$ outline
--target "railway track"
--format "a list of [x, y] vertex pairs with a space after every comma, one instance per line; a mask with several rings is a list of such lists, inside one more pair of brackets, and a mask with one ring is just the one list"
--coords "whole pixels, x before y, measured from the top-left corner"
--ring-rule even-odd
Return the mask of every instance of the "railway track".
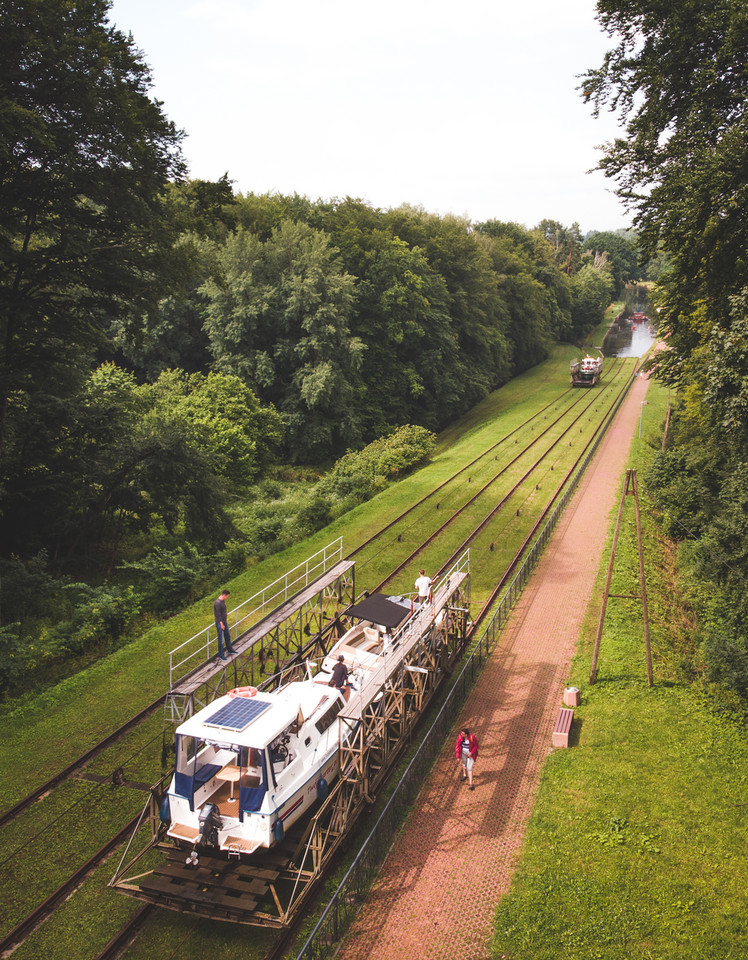
[[[437, 509], [447, 510], [450, 505], [450, 496], [454, 498], [465, 483], [464, 477], [470, 483], [474, 474], [485, 464], [489, 465], [497, 459], [496, 451], [513, 438], [516, 446], [522, 433], [534, 435], [514, 456], [508, 466], [515, 462], [547, 434], [570, 412], [583, 403], [585, 412], [599, 402], [600, 392], [582, 394], [569, 388], [541, 408], [531, 417], [506, 434], [467, 464], [461, 468], [359, 545], [345, 559], [356, 559], [358, 568], [366, 567], [368, 549], [379, 543], [389, 533], [389, 544], [402, 538], [402, 532], [398, 532], [398, 527], [408, 529], [417, 524], [424, 508], [428, 509], [430, 504], [438, 504]], [[538, 432], [534, 434], [534, 425], [547, 417], [552, 406], [556, 409], [570, 398], [572, 402], [557, 418]], [[616, 360], [600, 389], [605, 390], [616, 382], [626, 366], [622, 361]], [[498, 478], [504, 470], [492, 474], [492, 480]]]
[[[521, 431], [539, 420], [553, 405], [557, 405], [570, 395], [577, 398], [569, 409], [584, 401], [589, 395], [569, 388], [548, 403], [521, 424], [503, 436], [486, 450], [446, 479], [438, 486], [376, 532], [347, 555], [345, 559], [356, 559], [362, 556], [366, 549], [383, 538], [386, 533], [411, 518], [422, 507], [439, 499], [440, 505], [448, 488], [482, 462], [486, 462], [496, 450]], [[0, 814], [0, 829], [65, 780], [80, 772], [90, 761], [102, 753], [164, 704], [166, 695], [161, 695], [123, 724], [11, 807]], [[511, 460], [509, 466], [515, 462], [562, 418], [563, 414], [521, 449]], [[606, 385], [616, 379], [622, 366], [618, 360], [616, 365], [606, 379]], [[408, 556], [409, 561], [435, 538], [434, 533]], [[476, 497], [472, 497], [469, 502], [458, 509], [451, 519], [459, 515]], [[494, 474], [489, 483], [499, 478], [508, 466]], [[585, 407], [585, 412], [592, 404], [594, 396]], [[440, 528], [446, 529], [447, 523]], [[401, 569], [407, 564], [401, 563]]]
[[[378, 591], [391, 584], [400, 572], [410, 565], [432, 543], [451, 526], [470, 508], [483, 498], [500, 477], [515, 464], [556, 425], [565, 417], [566, 411], [529, 443], [504, 466], [490, 477], [477, 492], [452, 514], [431, 534], [402, 560], [389, 575], [374, 588]], [[561, 434], [530, 464], [497, 503], [491, 505], [489, 511], [461, 542], [458, 548], [442, 565], [437, 574], [448, 568], [458, 555], [474, 544], [478, 536], [509, 502], [511, 498], [541, 466], [549, 455], [565, 438], [589, 409], [592, 404], [588, 403], [563, 430]], [[571, 473], [567, 473], [555, 490], [543, 515], [545, 515], [562, 491]], [[571, 466], [572, 473], [584, 457], [586, 447]], [[620, 389], [613, 400], [614, 404], [622, 394]], [[590, 439], [590, 444], [594, 439], [594, 435]]]
[[[538, 453], [507, 492], [474, 525], [454, 553], [459, 554], [486, 529], [518, 490], [530, 479], [600, 398], [601, 390], [591, 395], [568, 389], [452, 475], [432, 491], [379, 530], [347, 556], [354, 559], [363, 556], [368, 549], [387, 540], [388, 547], [402, 542], [402, 534], [398, 535], [398, 527], [413, 526], [419, 514], [439, 503], [439, 509], [447, 509], [448, 495], [454, 494], [482, 468], [496, 462], [498, 450], [513, 438], [517, 446], [524, 431], [534, 433], [505, 465], [491, 470], [479, 490], [454, 506], [449, 516], [402, 558], [375, 589], [380, 590], [395, 580], [399, 574], [462, 517], [480, 508], [480, 504], [491, 496], [491, 490], [507, 472], [534, 448]], [[134, 826], [134, 819], [114, 835], [33, 911], [19, 922], [0, 942], [0, 956], [4, 957], [35, 930], [108, 855]], [[0, 826], [10, 823], [42, 797], [69, 778], [79, 774], [85, 765], [154, 713], [165, 700], [161, 696], [127, 721], [84, 754], [0, 816]], [[597, 434], [596, 430], [554, 489], [542, 512], [529, 531], [475, 618], [475, 630], [487, 614], [548, 513]], [[136, 913], [98, 957], [117, 957], [149, 917], [150, 910], [146, 907]], [[624, 376], [626, 365], [620, 362], [605, 376], [604, 389], [612, 394], [598, 430], [628, 385], [629, 378]], [[557, 406], [567, 403], [561, 414], [535, 434], [535, 425], [548, 417], [551, 406]], [[575, 411], [575, 415], [565, 427], [561, 422]], [[553, 439], [551, 434], [560, 424], [561, 434]], [[549, 445], [543, 448], [542, 437], [549, 437]], [[267, 957], [281, 956], [273, 949]], [[570, 393], [575, 399], [569, 405]]]

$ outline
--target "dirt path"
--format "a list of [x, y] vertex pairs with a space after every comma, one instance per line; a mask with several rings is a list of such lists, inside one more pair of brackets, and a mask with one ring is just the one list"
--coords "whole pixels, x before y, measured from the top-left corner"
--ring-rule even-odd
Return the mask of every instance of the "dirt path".
[[451, 743], [445, 746], [420, 796], [408, 828], [395, 844], [375, 885], [338, 954], [339, 960], [483, 960], [488, 957], [495, 902], [508, 890], [537, 789], [540, 769], [550, 749], [552, 729], [603, 551], [611, 511], [616, 504], [648, 384], [647, 379], [637, 378], [513, 613], [502, 638], [468, 700], [458, 724], [467, 724], [476, 733], [481, 747], [475, 770], [475, 791], [458, 782], [457, 763]]

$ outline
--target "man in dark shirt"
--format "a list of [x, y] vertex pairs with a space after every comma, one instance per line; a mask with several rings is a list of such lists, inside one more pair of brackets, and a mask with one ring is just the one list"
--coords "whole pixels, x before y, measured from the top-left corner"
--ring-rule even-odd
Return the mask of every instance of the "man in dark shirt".
[[229, 589], [224, 589], [221, 593], [219, 597], [214, 603], [214, 612], [218, 641], [218, 654], [221, 660], [227, 660], [224, 651], [224, 643], [229, 654], [236, 654], [231, 642], [228, 626], [226, 599], [230, 594]]
[[331, 679], [328, 685], [333, 686], [340, 691], [344, 691], [347, 683], [348, 673], [348, 669], [344, 662], [344, 657], [341, 653], [338, 657], [338, 661], [333, 668]]

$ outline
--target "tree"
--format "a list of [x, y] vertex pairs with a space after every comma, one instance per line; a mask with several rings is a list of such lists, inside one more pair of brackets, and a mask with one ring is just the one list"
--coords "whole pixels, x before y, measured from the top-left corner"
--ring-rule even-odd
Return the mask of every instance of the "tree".
[[586, 263], [572, 279], [572, 323], [574, 336], [578, 340], [583, 338], [602, 322], [606, 310], [611, 301], [614, 284], [606, 260]]
[[568, 275], [576, 274], [581, 265], [583, 239], [580, 232], [579, 224], [575, 221], [569, 229], [555, 220], [543, 219], [535, 229], [552, 247], [556, 265]]
[[241, 377], [263, 402], [272, 403], [285, 419], [289, 455], [294, 460], [323, 459], [358, 439], [352, 379], [361, 357], [362, 344], [350, 334], [349, 326], [355, 294], [354, 279], [342, 269], [335, 251], [324, 234], [303, 223], [283, 222], [264, 243], [241, 227], [217, 248], [218, 274], [202, 285], [205, 324], [217, 370]]
[[[659, 0], [598, 0], [598, 20], [616, 43], [599, 67], [585, 73], [581, 90], [597, 112], [607, 106], [621, 114], [626, 134], [607, 146], [600, 166], [607, 175], [618, 182], [618, 193], [634, 210], [645, 257], [655, 258], [662, 243], [670, 259], [670, 270], [664, 282], [667, 291], [658, 320], [674, 355], [667, 359], [662, 352], [656, 363], [668, 365], [671, 378], [686, 375], [688, 357], [709, 335], [712, 324], [730, 327], [730, 298], [748, 284], [748, 222], [743, 214], [748, 204], [748, 21], [743, 0], [695, 0], [675, 5]], [[698, 305], [707, 302], [710, 309], [701, 315], [702, 329], [693, 329]]]
[[630, 281], [638, 278], [638, 250], [635, 240], [627, 237], [621, 233], [605, 231], [592, 233], [584, 242], [583, 251], [588, 251], [594, 254], [607, 253], [614, 285], [613, 296], [618, 298], [623, 291], [626, 284]]
[[[170, 532], [180, 528], [187, 539], [221, 544], [232, 530], [224, 509], [227, 491], [219, 472], [212, 469], [208, 453], [201, 447], [190, 424], [169, 402], [160, 403], [158, 392], [150, 386], [138, 387], [132, 374], [108, 362], [93, 371], [78, 394], [67, 398], [65, 404], [50, 406], [46, 418], [30, 407], [27, 423], [47, 424], [50, 412], [55, 414], [50, 430], [54, 433], [54, 452], [41, 464], [36, 456], [39, 433], [34, 429], [24, 430], [24, 450], [30, 464], [27, 473], [9, 478], [3, 529], [5, 550], [27, 557], [46, 550], [54, 567], [97, 567], [111, 570], [123, 537], [161, 526]], [[50, 441], [47, 432], [41, 432], [43, 446]]]
[[422, 249], [411, 246], [389, 229], [382, 213], [357, 200], [347, 198], [318, 206], [315, 223], [327, 232], [339, 253], [346, 270], [357, 278], [356, 306], [351, 321], [351, 332], [365, 345], [364, 360], [356, 378], [356, 407], [363, 440], [369, 441], [404, 423], [416, 423], [436, 429], [459, 408], [460, 391], [456, 389], [451, 370], [456, 353], [456, 342], [448, 307], [449, 297], [444, 280], [429, 262]]
[[566, 273], [557, 266], [554, 249], [539, 231], [530, 232], [518, 224], [489, 221], [478, 226], [480, 234], [487, 239], [487, 247], [499, 280], [499, 290], [510, 318], [508, 336], [512, 346], [514, 372], [520, 372], [543, 360], [548, 354], [552, 338], [559, 339], [570, 334], [571, 283]]
[[190, 429], [187, 441], [192, 447], [205, 453], [211, 465], [211, 472], [235, 484], [244, 485], [253, 481], [272, 460], [283, 439], [281, 419], [272, 407], [262, 407], [254, 394], [238, 377], [216, 373], [188, 375], [181, 371], [170, 370], [163, 373], [153, 385], [140, 388], [155, 398], [165, 415], [186, 421]]
[[480, 401], [492, 390], [506, 382], [510, 375], [511, 350], [507, 337], [507, 318], [498, 289], [498, 279], [492, 267], [490, 256], [471, 225], [464, 219], [452, 216], [438, 217], [408, 205], [386, 213], [384, 222], [396, 236], [422, 251], [432, 269], [443, 277], [448, 295], [447, 303], [456, 349], [448, 368], [443, 371], [454, 387], [455, 401], [449, 411], [449, 419]]
[[680, 470], [661, 469], [651, 482], [660, 484], [665, 505], [699, 540], [691, 552], [697, 560], [690, 574], [704, 585], [699, 589], [702, 645], [710, 673], [748, 700], [748, 604], [745, 599], [748, 556], [745, 549], [746, 483], [748, 476], [748, 445], [746, 441], [746, 350], [748, 294], [748, 225], [744, 213], [748, 199], [748, 20], [743, 0], [695, 0], [673, 5], [660, 0], [598, 0], [598, 18], [616, 43], [599, 68], [585, 74], [582, 91], [598, 111], [607, 105], [620, 112], [626, 134], [608, 146], [600, 166], [618, 182], [618, 192], [634, 209], [645, 256], [667, 255], [669, 265], [659, 279], [658, 322], [670, 349], [659, 351], [651, 363], [660, 379], [680, 386], [668, 456], [678, 461]]
[[[55, 426], [66, 422], [65, 401], [76, 393], [95, 350], [103, 344], [107, 319], [155, 302], [163, 282], [160, 257], [166, 246], [161, 195], [168, 180], [184, 172], [179, 150], [181, 135], [149, 96], [150, 73], [131, 39], [106, 24], [108, 0], [0, 0], [0, 257], [0, 489], [10, 486], [28, 499], [41, 476], [50, 477], [50, 463], [56, 457]], [[7, 550], [4, 526], [0, 526], [0, 539]], [[27, 432], [41, 427], [32, 442]], [[6, 502], [2, 525], [10, 511]]]

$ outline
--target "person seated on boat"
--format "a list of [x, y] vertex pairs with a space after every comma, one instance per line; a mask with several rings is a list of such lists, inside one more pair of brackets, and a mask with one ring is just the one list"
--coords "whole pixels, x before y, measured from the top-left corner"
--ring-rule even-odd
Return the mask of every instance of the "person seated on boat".
[[348, 681], [349, 671], [344, 662], [344, 658], [343, 654], [339, 654], [338, 659], [332, 670], [332, 675], [328, 685], [334, 687], [338, 690], [344, 693], [348, 685]]

